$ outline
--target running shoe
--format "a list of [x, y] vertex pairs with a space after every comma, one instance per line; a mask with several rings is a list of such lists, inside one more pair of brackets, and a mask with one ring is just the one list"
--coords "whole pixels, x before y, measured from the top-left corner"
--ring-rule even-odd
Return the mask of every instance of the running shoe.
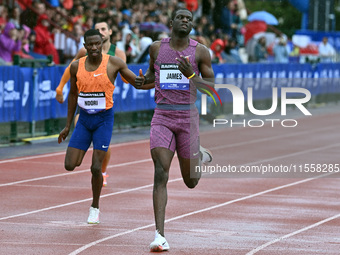
[[107, 174], [103, 174], [103, 186], [106, 187], [107, 185], [107, 178], [110, 176]]
[[88, 224], [96, 224], [100, 223], [99, 218], [99, 212], [100, 212], [98, 208], [94, 208], [91, 206], [89, 210], [89, 214], [88, 221], [87, 219]]
[[165, 238], [156, 230], [155, 233], [155, 239], [150, 245], [150, 251], [153, 252], [160, 252], [169, 250], [169, 245]]
[[208, 165], [212, 162], [213, 158], [212, 153], [211, 151], [201, 146], [200, 147], [200, 151], [202, 154], [202, 164], [207, 165]]

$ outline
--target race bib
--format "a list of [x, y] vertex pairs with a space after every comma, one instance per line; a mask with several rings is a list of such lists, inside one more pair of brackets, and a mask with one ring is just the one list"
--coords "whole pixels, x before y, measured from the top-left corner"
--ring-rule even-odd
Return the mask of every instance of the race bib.
[[174, 90], [189, 90], [189, 79], [182, 74], [178, 68], [178, 64], [161, 64], [160, 67], [160, 87], [161, 89]]
[[78, 105], [89, 114], [94, 114], [98, 112], [102, 111], [106, 109], [106, 103], [105, 92], [92, 92], [86, 93], [84, 92], [80, 92], [78, 96]]

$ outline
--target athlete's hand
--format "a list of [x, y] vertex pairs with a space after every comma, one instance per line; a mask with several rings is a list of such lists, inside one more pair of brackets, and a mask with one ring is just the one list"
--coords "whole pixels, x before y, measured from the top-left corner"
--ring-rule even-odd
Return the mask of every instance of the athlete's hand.
[[189, 60], [189, 56], [182, 56], [181, 54], [180, 58], [176, 58], [176, 59], [179, 63], [178, 64], [179, 69], [183, 74], [184, 76], [189, 77], [190, 77], [194, 72], [193, 68]]
[[56, 94], [56, 100], [60, 103], [62, 104], [64, 102], [63, 95], [60, 95]]
[[139, 76], [136, 76], [135, 82], [135, 86], [136, 88], [140, 88], [144, 85], [145, 81], [145, 76], [143, 74], [142, 69], [139, 69]]
[[69, 128], [65, 127], [60, 133], [58, 138], [58, 142], [59, 144], [63, 141], [65, 140], [69, 133]]

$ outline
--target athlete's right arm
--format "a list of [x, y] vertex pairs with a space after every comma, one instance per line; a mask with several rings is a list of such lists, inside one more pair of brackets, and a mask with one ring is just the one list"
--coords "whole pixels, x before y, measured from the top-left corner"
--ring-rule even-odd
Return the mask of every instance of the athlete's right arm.
[[139, 76], [138, 75], [135, 82], [137, 86], [142, 86], [143, 89], [147, 89], [154, 88], [155, 77], [155, 73], [154, 64], [157, 58], [159, 51], [160, 45], [160, 41], [156, 41], [150, 46], [149, 51], [150, 58], [149, 63], [149, 67], [146, 72], [144, 76], [141, 76], [141, 72]]
[[79, 61], [74, 61], [70, 66], [70, 70], [71, 82], [70, 80], [71, 85], [70, 92], [68, 98], [68, 106], [67, 121], [65, 127], [60, 133], [58, 139], [58, 143], [60, 143], [64, 140], [65, 140], [69, 133], [71, 125], [77, 105], [78, 93], [77, 84], [77, 79], [76, 75], [78, 70], [78, 65]]
[[70, 67], [73, 62], [77, 60], [86, 55], [86, 50], [85, 48], [81, 48], [78, 52], [77, 54], [70, 64], [65, 70], [62, 76], [59, 84], [57, 88], [56, 89], [56, 99], [59, 103], [63, 103], [64, 101], [63, 94], [62, 92], [65, 85], [69, 80], [70, 78]]

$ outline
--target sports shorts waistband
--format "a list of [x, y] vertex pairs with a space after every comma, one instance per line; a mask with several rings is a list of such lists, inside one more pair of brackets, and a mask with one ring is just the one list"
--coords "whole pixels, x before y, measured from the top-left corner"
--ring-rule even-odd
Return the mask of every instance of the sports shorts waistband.
[[164, 104], [157, 104], [156, 107], [157, 109], [166, 110], [191, 110], [196, 108], [195, 104], [180, 104], [176, 105]]
[[89, 115], [101, 114], [110, 113], [112, 110], [113, 112], [113, 107], [111, 108], [102, 110], [92, 114], [93, 113], [88, 113], [87, 111], [82, 108], [78, 106], [78, 107], [80, 110], [82, 112]]

